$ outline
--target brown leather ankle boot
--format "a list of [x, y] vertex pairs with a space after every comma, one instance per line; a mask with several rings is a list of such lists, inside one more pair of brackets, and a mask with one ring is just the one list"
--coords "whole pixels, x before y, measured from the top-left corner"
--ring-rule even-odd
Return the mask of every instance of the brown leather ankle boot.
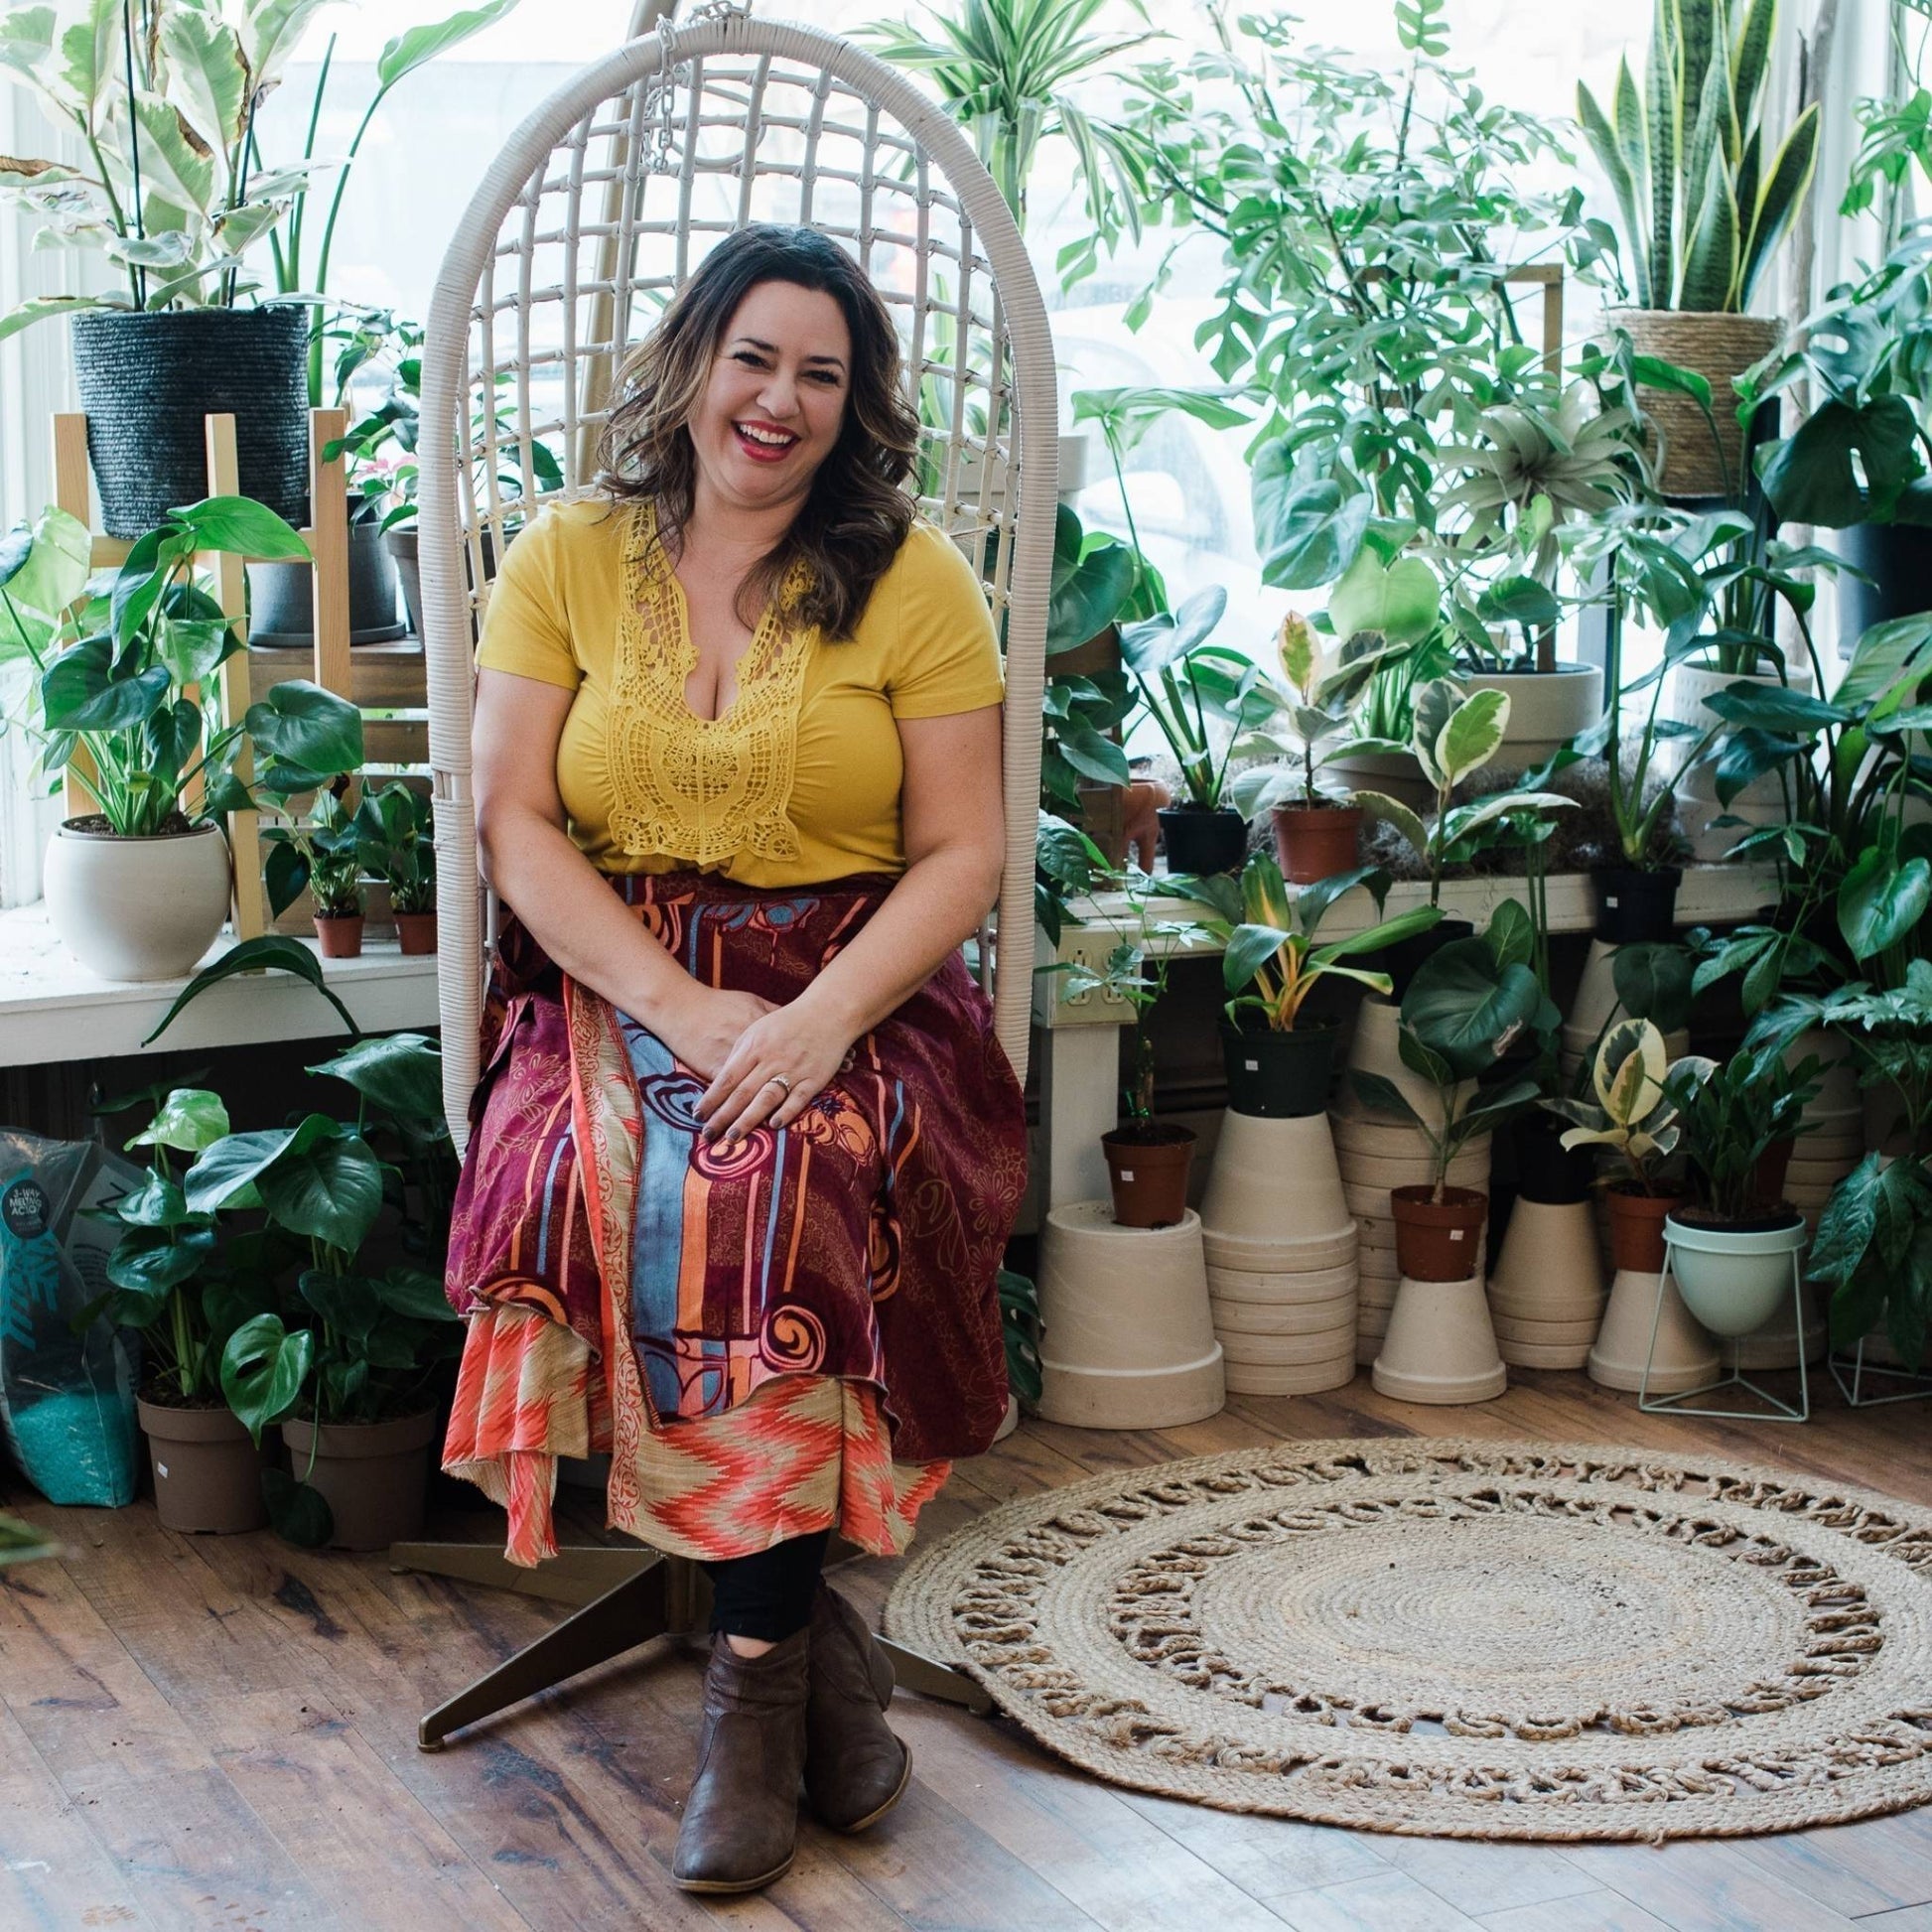
[[828, 1586], [820, 1584], [810, 1627], [809, 1694], [806, 1717], [805, 1792], [821, 1822], [838, 1831], [852, 1833], [871, 1825], [897, 1802], [910, 1779], [910, 1749], [888, 1727], [883, 1714], [895, 1688], [892, 1665], [857, 1609]]
[[673, 1876], [684, 1889], [705, 1892], [747, 1892], [771, 1882], [787, 1869], [794, 1856], [799, 1781], [804, 1759], [810, 1630], [802, 1629], [755, 1659], [737, 1655], [724, 1634], [716, 1634], [706, 1676], [696, 1777], [684, 1809], [672, 1865]]

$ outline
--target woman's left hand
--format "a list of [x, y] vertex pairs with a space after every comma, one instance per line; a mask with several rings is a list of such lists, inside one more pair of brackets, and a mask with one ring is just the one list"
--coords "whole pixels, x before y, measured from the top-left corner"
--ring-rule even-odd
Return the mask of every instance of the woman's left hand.
[[[763, 1125], [783, 1128], [797, 1119], [848, 1059], [856, 1036], [824, 1010], [800, 999], [772, 1009], [746, 1027], [695, 1107], [707, 1140], [729, 1143]], [[783, 1075], [789, 1083], [788, 1091], [773, 1082], [772, 1075]]]

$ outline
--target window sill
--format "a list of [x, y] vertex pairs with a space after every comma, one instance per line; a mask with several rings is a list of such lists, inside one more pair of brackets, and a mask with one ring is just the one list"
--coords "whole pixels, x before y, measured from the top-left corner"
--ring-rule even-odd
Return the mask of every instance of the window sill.
[[[287, 973], [247, 973], [219, 983], [201, 996], [156, 1042], [143, 1045], [188, 981], [130, 983], [101, 980], [74, 961], [51, 930], [44, 902], [0, 912], [0, 1065], [22, 1065], [213, 1048], [267, 1041], [342, 1037], [342, 1019], [315, 989]], [[436, 956], [402, 956], [392, 938], [368, 944], [361, 958], [324, 962], [326, 981], [365, 1032], [434, 1027], [438, 1020]], [[202, 963], [211, 963], [234, 942], [224, 932]]]

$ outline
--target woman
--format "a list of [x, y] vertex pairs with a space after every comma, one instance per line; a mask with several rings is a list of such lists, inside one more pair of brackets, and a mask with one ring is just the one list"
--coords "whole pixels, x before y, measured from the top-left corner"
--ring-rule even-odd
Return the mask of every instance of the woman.
[[973, 570], [904, 494], [918, 429], [900, 391], [897, 336], [882, 299], [841, 249], [811, 229], [753, 226], [718, 244], [621, 372], [597, 498], [547, 508], [514, 541], [491, 592], [478, 655], [475, 755], [481, 861], [513, 917], [500, 941], [451, 1252], [451, 1298], [471, 1321], [444, 1462], [507, 1506], [512, 1561], [551, 1556], [555, 1457], [609, 1449], [611, 1525], [706, 1564], [716, 1599], [696, 1772], [672, 1870], [692, 1890], [746, 1891], [779, 1876], [792, 1859], [799, 1782], [824, 1823], [856, 1831], [890, 1810], [909, 1778], [909, 1754], [883, 1721], [892, 1670], [860, 1617], [818, 1575], [831, 1529], [874, 1554], [897, 1554], [953, 1458], [986, 1449], [1007, 1402], [995, 1276], [1026, 1177], [1024, 1100], [958, 948], [998, 896], [1003, 850], [999, 647]]

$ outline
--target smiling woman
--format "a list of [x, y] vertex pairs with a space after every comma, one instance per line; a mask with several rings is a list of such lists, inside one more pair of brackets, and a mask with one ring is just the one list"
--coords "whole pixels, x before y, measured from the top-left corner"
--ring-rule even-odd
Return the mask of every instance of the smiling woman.
[[481, 635], [475, 733], [480, 855], [506, 907], [450, 1256], [449, 1295], [471, 1325], [443, 1463], [507, 1505], [510, 1559], [529, 1565], [555, 1553], [549, 1513], [557, 1455], [610, 1451], [609, 1521], [712, 1572], [716, 1631], [697, 1780], [673, 1869], [694, 1890], [742, 1890], [770, 1880], [790, 1862], [800, 1770], [821, 1818], [850, 1831], [883, 1814], [903, 1790], [910, 1760], [880, 1715], [881, 1662], [859, 1617], [818, 1582], [829, 1531], [880, 1554], [897, 1553], [955, 1457], [985, 1449], [1006, 1412], [1005, 1354], [994, 1282], [1025, 1184], [1025, 1101], [959, 949], [997, 896], [1004, 856], [999, 644], [973, 568], [904, 493], [916, 438], [889, 312], [852, 258], [814, 229], [756, 225], [719, 242], [621, 371], [595, 495], [546, 507], [505, 551]]

